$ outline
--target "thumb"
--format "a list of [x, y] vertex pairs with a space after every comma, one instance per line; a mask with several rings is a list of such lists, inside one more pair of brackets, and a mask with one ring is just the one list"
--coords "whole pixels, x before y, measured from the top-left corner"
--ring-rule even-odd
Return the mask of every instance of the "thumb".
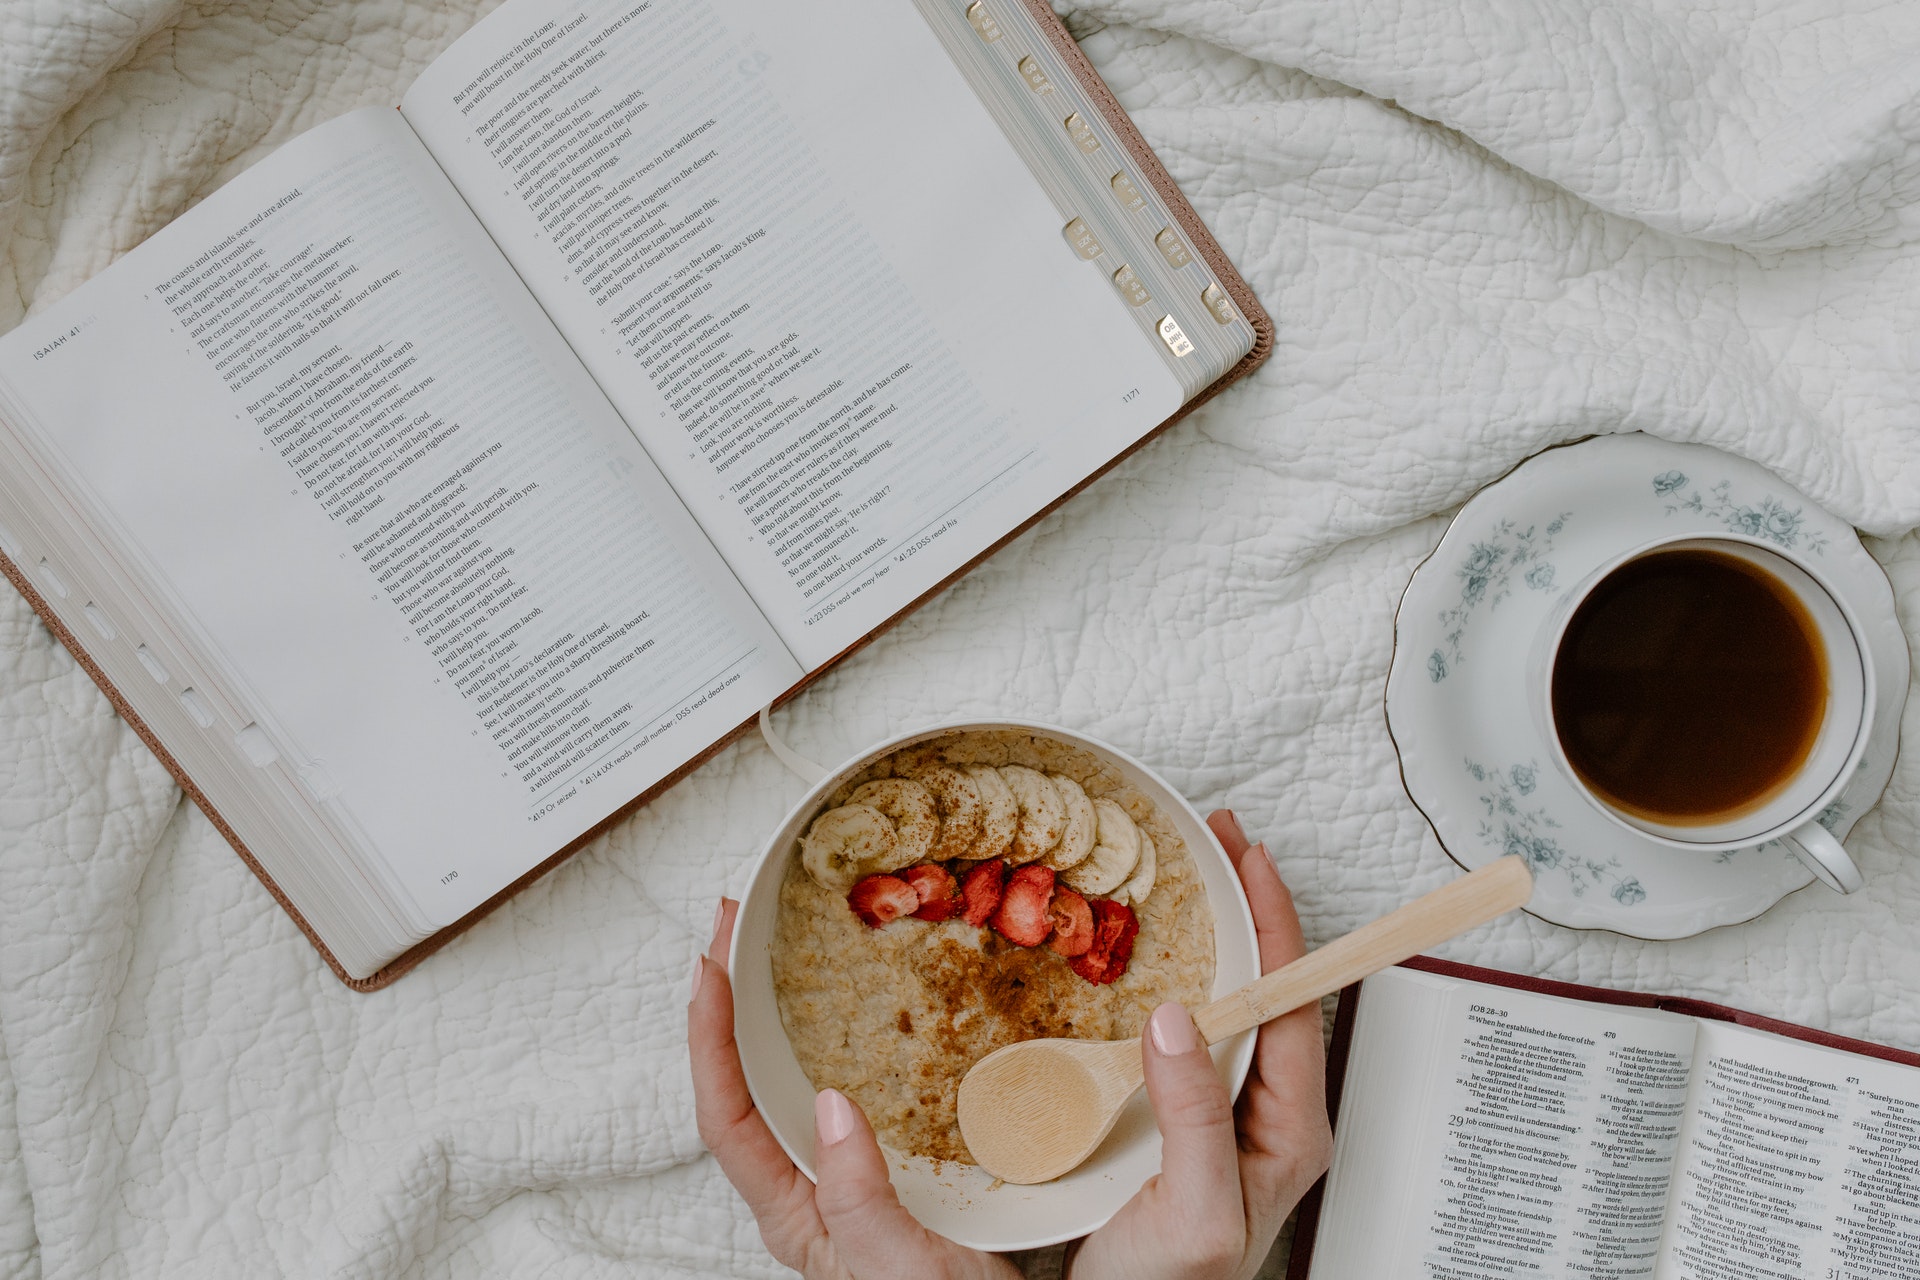
[[886, 1161], [867, 1120], [856, 1105], [838, 1090], [826, 1089], [816, 1094], [816, 1208], [840, 1258], [855, 1276], [901, 1275], [917, 1247], [924, 1246], [924, 1230], [900, 1203], [889, 1179]]
[[1232, 1099], [1185, 1007], [1169, 1002], [1158, 1007], [1150, 1018], [1142, 1049], [1146, 1091], [1162, 1136], [1162, 1169], [1158, 1181], [1160, 1193], [1197, 1212], [1224, 1204], [1239, 1206], [1241, 1199]]

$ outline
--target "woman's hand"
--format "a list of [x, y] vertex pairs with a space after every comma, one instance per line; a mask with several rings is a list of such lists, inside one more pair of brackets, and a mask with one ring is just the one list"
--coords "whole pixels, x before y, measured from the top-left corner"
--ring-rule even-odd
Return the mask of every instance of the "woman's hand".
[[[1262, 1027], [1247, 1084], [1236, 1108], [1183, 1008], [1166, 1004], [1153, 1015], [1143, 1049], [1148, 1095], [1163, 1135], [1163, 1167], [1106, 1226], [1082, 1242], [1068, 1273], [1083, 1280], [1213, 1280], [1254, 1275], [1292, 1208], [1328, 1165], [1332, 1141], [1324, 1101], [1324, 1057], [1318, 1006], [1306, 1007]], [[963, 1248], [923, 1227], [900, 1205], [872, 1130], [858, 1108], [835, 1090], [816, 1096], [817, 1187], [791, 1163], [753, 1106], [733, 1035], [733, 992], [722, 960], [730, 944], [737, 904], [723, 899], [708, 954], [697, 962], [688, 1022], [699, 1133], [755, 1216], [773, 1257], [814, 1280], [913, 1276], [937, 1280], [1010, 1280], [1020, 1273], [1003, 1257]], [[1251, 847], [1230, 811], [1211, 814], [1209, 823], [1237, 864], [1257, 928], [1263, 972], [1284, 965], [1307, 950], [1290, 897], [1262, 846]]]
[[[1068, 1275], [1074, 1280], [1239, 1280], [1257, 1273], [1292, 1208], [1328, 1167], [1333, 1143], [1325, 1104], [1322, 1024], [1317, 1001], [1264, 1025], [1258, 1033], [1254, 1061], [1236, 1107], [1184, 1007], [1164, 1004], [1151, 1017], [1143, 1046], [1146, 1087], [1163, 1139], [1162, 1168], [1107, 1225], [1086, 1238], [1071, 1259]], [[1235, 862], [1255, 920], [1263, 974], [1307, 953], [1292, 899], [1262, 845], [1251, 845], [1230, 810], [1211, 813], [1207, 822]]]
[[901, 1206], [888, 1178], [887, 1166], [868, 1122], [851, 1101], [835, 1090], [822, 1090], [815, 1099], [817, 1187], [791, 1162], [755, 1108], [745, 1081], [733, 1032], [733, 997], [725, 964], [738, 904], [723, 898], [708, 953], [697, 962], [689, 1014], [689, 1038], [699, 1134], [756, 1218], [763, 1241], [776, 1259], [812, 1280], [922, 1280], [1018, 1280], [1020, 1272], [1002, 1257], [964, 1248], [923, 1227]]

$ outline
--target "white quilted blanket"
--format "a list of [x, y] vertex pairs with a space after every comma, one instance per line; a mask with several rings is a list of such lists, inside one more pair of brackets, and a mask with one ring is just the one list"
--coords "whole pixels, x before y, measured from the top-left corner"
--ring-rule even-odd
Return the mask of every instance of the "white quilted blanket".
[[[1912, 627], [1920, 597], [1920, 260], [1920, 8], [1894, 0], [1269, 0], [1104, 0], [1073, 15], [1088, 50], [1280, 322], [1279, 349], [1260, 375], [1154, 445], [809, 693], [780, 722], [798, 748], [829, 759], [908, 724], [979, 711], [1058, 719], [1136, 750], [1201, 804], [1230, 803], [1274, 845], [1315, 940], [1328, 939], [1453, 871], [1400, 787], [1380, 708], [1396, 595], [1456, 504], [1527, 454], [1568, 437], [1635, 428], [1755, 456], [1873, 535]], [[0, 616], [0, 1274], [29, 1277], [195, 1276], [769, 1275], [752, 1225], [695, 1139], [682, 1043], [687, 970], [722, 890], [740, 887], [754, 845], [801, 789], [756, 739], [736, 747], [385, 993], [346, 991], [17, 599]], [[291, 134], [356, 105], [387, 102], [486, 5], [475, 0], [0, 0], [0, 327], [53, 300]], [[1748, 925], [1663, 945], [1512, 919], [1452, 949], [1455, 956], [1567, 978], [1695, 994], [1920, 1049], [1920, 753], [1911, 752], [1852, 841], [1870, 885], [1846, 902], [1813, 888]]]

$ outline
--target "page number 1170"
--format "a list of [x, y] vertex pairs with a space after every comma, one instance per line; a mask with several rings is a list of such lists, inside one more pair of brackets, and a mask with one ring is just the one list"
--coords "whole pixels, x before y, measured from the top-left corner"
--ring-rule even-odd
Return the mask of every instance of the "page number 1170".
[[458, 870], [449, 872], [441, 877], [439, 882], [444, 885], [458, 878]]

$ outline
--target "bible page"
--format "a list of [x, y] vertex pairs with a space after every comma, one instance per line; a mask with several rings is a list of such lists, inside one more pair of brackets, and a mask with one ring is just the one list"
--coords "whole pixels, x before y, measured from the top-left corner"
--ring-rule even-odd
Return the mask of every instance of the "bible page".
[[209, 736], [250, 728], [266, 755], [293, 762], [315, 808], [368, 864], [417, 937], [452, 923], [744, 720], [801, 675], [791, 657], [397, 112], [369, 108], [298, 137], [68, 298], [0, 342], [0, 370], [92, 527], [103, 529], [141, 581], [196, 633], [180, 642], [211, 671]]
[[1335, 1146], [1310, 1273], [1317, 1280], [1511, 1280], [1515, 1277], [1623, 1278], [1653, 1275], [1694, 1050], [1693, 1020], [1663, 1012], [1570, 1000], [1395, 968], [1365, 980], [1336, 1125]]
[[1693, 1094], [1659, 1276], [1669, 1280], [1920, 1280], [1920, 1070], [1732, 1024], [1702, 1019], [1693, 1074]]
[[[911, 2], [844, 0], [829, 11], [779, 0], [510, 0], [434, 61], [405, 96], [403, 110], [804, 666], [823, 665], [1136, 441], [1184, 403], [1183, 387], [1102, 266], [1079, 258], [1063, 236], [1063, 219]], [[1079, 160], [1112, 168], [1113, 146]]]

